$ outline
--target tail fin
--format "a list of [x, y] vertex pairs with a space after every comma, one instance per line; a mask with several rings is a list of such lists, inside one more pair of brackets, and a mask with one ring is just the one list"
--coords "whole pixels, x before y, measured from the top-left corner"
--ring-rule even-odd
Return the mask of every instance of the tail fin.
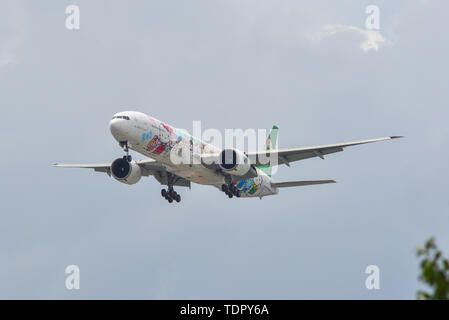
[[265, 146], [265, 150], [269, 150], [276, 149], [277, 145], [277, 141], [278, 131], [279, 128], [275, 125], [274, 124], [267, 138]]
[[332, 180], [313, 180], [311, 181], [300, 181], [280, 182], [276, 182], [278, 183], [273, 182], [272, 185], [273, 186], [278, 188], [287, 187], [303, 186], [310, 185], [323, 184], [332, 183], [336, 183], [336, 181]]
[[[275, 125], [274, 124], [267, 138], [265, 146], [265, 150], [271, 150], [276, 149], [278, 140], [278, 130], [279, 128]], [[266, 174], [271, 177], [272, 169], [272, 167], [267, 164], [265, 165], [257, 167]]]

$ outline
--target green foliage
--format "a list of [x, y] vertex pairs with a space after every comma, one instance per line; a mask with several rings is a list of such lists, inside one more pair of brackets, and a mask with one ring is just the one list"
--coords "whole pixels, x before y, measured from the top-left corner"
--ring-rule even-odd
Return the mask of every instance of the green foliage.
[[418, 257], [422, 257], [422, 260], [420, 264], [421, 272], [418, 279], [431, 287], [433, 292], [430, 293], [422, 291], [417, 291], [417, 299], [422, 300], [449, 300], [449, 260], [442, 257], [442, 252], [438, 250], [434, 238], [428, 239], [423, 247], [419, 247], [416, 252]]

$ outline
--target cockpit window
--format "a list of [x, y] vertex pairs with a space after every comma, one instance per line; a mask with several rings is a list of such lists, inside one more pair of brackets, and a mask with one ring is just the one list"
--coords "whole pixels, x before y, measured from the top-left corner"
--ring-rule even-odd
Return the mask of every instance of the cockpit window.
[[127, 116], [113, 116], [112, 120], [113, 119], [122, 119], [129, 120], [131, 119]]

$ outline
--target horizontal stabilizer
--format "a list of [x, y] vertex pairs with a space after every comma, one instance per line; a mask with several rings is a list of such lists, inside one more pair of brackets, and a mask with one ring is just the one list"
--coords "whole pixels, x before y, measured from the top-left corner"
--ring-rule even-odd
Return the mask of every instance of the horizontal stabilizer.
[[312, 180], [310, 181], [300, 181], [280, 182], [276, 182], [272, 183], [272, 186], [277, 188], [290, 187], [301, 186], [312, 185], [323, 184], [332, 183], [336, 183], [336, 181], [332, 180]]

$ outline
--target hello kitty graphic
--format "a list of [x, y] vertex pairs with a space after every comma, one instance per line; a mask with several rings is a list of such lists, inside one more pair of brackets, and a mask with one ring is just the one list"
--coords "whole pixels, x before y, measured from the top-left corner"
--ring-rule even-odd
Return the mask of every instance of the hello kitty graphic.
[[162, 126], [159, 131], [159, 139], [160, 139], [162, 143], [168, 143], [170, 139], [170, 132], [164, 129], [165, 128], [162, 124]]
[[150, 141], [147, 146], [146, 150], [150, 152], [154, 152], [152, 151], [159, 147], [160, 143], [160, 140], [158, 135], [155, 135]]

